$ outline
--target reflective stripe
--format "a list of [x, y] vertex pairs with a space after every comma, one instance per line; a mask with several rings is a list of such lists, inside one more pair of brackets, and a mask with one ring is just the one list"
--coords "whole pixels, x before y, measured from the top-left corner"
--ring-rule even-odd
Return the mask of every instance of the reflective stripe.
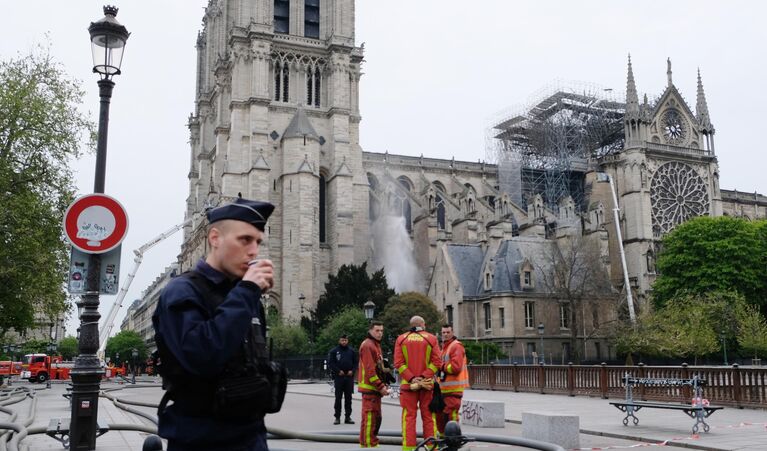
[[437, 420], [436, 413], [432, 413], [431, 416], [433, 429], [433, 433], [432, 436], [438, 438], [439, 436], [438, 424]]
[[[401, 428], [402, 426], [402, 442], [403, 450], [404, 450], [408, 449], [407, 444], [407, 431], [406, 422], [407, 408], [403, 406], [402, 417], [402, 423]], [[409, 448], [414, 450], [414, 447]]]
[[[454, 393], [463, 393], [464, 389], [470, 387], [469, 380], [468, 365], [467, 359], [464, 352], [464, 356], [461, 369], [458, 374], [451, 374], [452, 366], [448, 365], [446, 379], [440, 384], [441, 390], [443, 394]], [[450, 361], [450, 352], [454, 344], [459, 343], [458, 340], [453, 340], [445, 349], [443, 356], [443, 361]]]
[[358, 383], [358, 388], [362, 388], [371, 390], [375, 392], [378, 392], [378, 389], [375, 387], [371, 385], [366, 384], [361, 382]]
[[429, 363], [427, 367], [433, 371], [435, 373], [439, 372], [438, 371], [438, 368], [434, 365], [431, 363]]
[[401, 374], [408, 369], [408, 366], [406, 365], [404, 365], [402, 366], [398, 369], [399, 374], [400, 373]]
[[380, 380], [378, 376], [376, 375], [375, 375], [369, 378], [370, 383], [371, 382], [375, 382], [374, 381]]
[[[446, 365], [446, 372], [450, 374], [451, 373], [453, 372], [452, 364], [451, 363], [448, 363], [447, 367]], [[444, 357], [443, 360], [444, 362]], [[449, 357], [448, 358], [449, 360]]]
[[365, 432], [365, 440], [367, 447], [372, 447], [372, 438], [371, 434], [372, 426], [372, 412], [368, 412], [367, 414], [367, 418]]

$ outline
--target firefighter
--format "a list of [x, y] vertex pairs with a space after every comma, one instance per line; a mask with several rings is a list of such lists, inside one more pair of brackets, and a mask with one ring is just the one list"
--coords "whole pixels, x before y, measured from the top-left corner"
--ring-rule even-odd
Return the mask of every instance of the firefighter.
[[440, 385], [445, 407], [441, 415], [437, 415], [439, 434], [444, 435], [445, 426], [448, 421], [459, 421], [462, 398], [464, 389], [469, 387], [468, 364], [463, 344], [455, 337], [452, 324], [446, 324], [441, 327], [442, 345], [442, 362], [440, 374]]
[[[272, 204], [238, 198], [235, 202], [208, 211], [207, 239], [209, 254], [198, 262], [194, 270], [172, 279], [163, 291], [152, 319], [160, 358], [158, 368], [167, 391], [158, 409], [158, 433], [168, 440], [168, 450], [268, 450], [263, 410], [271, 401], [253, 382], [255, 378], [263, 375], [261, 363], [267, 358], [265, 342], [266, 320], [260, 297], [274, 285], [273, 266], [270, 260], [255, 260], [259, 253], [267, 220], [274, 208]], [[221, 391], [233, 381], [242, 382], [240, 392]]]
[[359, 348], [358, 390], [362, 395], [361, 421], [359, 441], [361, 448], [377, 447], [379, 442], [378, 435], [382, 420], [381, 405], [381, 397], [389, 394], [388, 388], [384, 383], [382, 374], [383, 360], [380, 342], [383, 336], [383, 323], [379, 321], [371, 321], [367, 337], [362, 343]]
[[425, 320], [419, 316], [413, 316], [410, 321], [411, 330], [397, 337], [394, 349], [395, 366], [400, 374], [400, 403], [402, 407], [403, 439], [403, 451], [415, 450], [417, 444], [416, 427], [417, 413], [420, 409], [423, 428], [423, 435], [424, 439], [437, 436], [436, 415], [429, 410], [429, 404], [432, 399], [433, 380], [441, 365], [441, 353], [436, 337], [425, 330]]
[[354, 387], [354, 370], [358, 363], [357, 354], [353, 348], [348, 345], [348, 335], [342, 334], [339, 338], [339, 345], [330, 350], [327, 359], [329, 369], [334, 381], [335, 398], [334, 409], [335, 425], [340, 424], [342, 397], [344, 398], [345, 424], [355, 424], [351, 417], [352, 409], [352, 395]]

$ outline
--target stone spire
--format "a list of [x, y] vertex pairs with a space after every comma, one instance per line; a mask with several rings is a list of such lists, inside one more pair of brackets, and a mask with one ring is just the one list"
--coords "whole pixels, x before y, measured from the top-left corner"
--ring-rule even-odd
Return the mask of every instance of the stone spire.
[[672, 79], [672, 75], [671, 62], [670, 58], [671, 57], [667, 58], [667, 86], [670, 87], [673, 85]]
[[632, 66], [630, 54], [629, 53], [628, 58], [627, 89], [626, 87], [626, 115], [630, 117], [637, 117], [639, 113], [639, 103]]
[[713, 131], [713, 126], [711, 123], [706, 99], [699, 68], [698, 70], [697, 81], [697, 94], [696, 113], [697, 119], [701, 127], [701, 131], [708, 132]]

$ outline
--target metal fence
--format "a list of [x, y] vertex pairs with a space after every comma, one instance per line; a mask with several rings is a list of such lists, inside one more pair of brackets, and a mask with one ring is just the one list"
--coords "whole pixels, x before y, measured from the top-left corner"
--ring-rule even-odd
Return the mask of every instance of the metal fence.
[[[713, 404], [742, 407], [767, 408], [767, 367], [742, 367], [736, 364], [729, 367], [695, 367], [684, 364], [680, 366], [647, 366], [642, 364], [631, 366], [596, 365], [592, 366], [576, 365], [469, 365], [471, 387], [476, 389], [505, 390], [520, 392], [563, 394], [574, 396], [598, 396], [604, 398], [623, 398], [625, 394], [623, 378], [627, 373], [631, 376], [642, 378], [673, 378], [688, 379], [696, 375], [705, 380], [704, 397]], [[692, 396], [689, 387], [637, 387], [634, 391], [634, 399], [672, 401], [689, 403]]]
[[308, 379], [319, 380], [329, 379], [326, 367], [325, 360], [326, 356], [322, 355], [320, 356], [310, 356], [282, 357], [274, 358], [273, 360], [280, 363], [286, 367], [288, 371], [290, 379]]

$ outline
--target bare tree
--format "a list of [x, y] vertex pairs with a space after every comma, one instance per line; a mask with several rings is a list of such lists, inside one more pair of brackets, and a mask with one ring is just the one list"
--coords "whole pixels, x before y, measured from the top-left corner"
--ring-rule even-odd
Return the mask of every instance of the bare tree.
[[570, 352], [575, 363], [581, 363], [583, 346], [579, 346], [579, 337], [582, 342], [586, 337], [584, 308], [613, 295], [606, 266], [602, 260], [598, 235], [584, 236], [578, 233], [558, 238], [555, 246], [549, 247], [545, 254], [545, 261], [539, 263], [543, 286], [549, 294], [560, 302], [560, 315], [566, 315], [563, 326], [568, 327], [570, 331]]

